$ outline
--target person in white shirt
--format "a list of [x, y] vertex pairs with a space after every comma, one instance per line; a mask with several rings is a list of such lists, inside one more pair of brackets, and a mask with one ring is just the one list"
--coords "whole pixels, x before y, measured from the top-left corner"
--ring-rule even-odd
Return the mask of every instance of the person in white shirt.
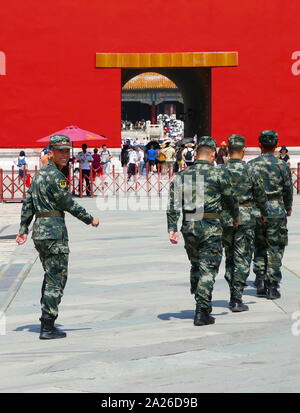
[[145, 155], [143, 149], [140, 147], [138, 147], [138, 154], [139, 174], [142, 175], [143, 175], [143, 172], [145, 168], [145, 163], [144, 159]]
[[127, 181], [129, 181], [131, 177], [132, 175], [133, 177], [136, 173], [139, 157], [137, 152], [136, 152], [132, 146], [131, 145], [128, 155], [129, 155], [128, 170], [127, 169], [128, 176]]
[[109, 174], [110, 172], [111, 159], [112, 157], [109, 150], [108, 151], [106, 144], [102, 145], [102, 150], [100, 153], [100, 158], [102, 167], [103, 165], [103, 170], [105, 175]]
[[80, 191], [82, 194], [82, 187], [83, 179], [85, 180], [86, 186], [86, 194], [87, 196], [91, 196], [90, 182], [90, 165], [93, 160], [91, 152], [87, 152], [87, 144], [82, 144], [82, 151], [77, 154], [76, 159], [79, 163], [79, 165], [82, 169], [82, 179], [79, 184], [80, 184]]
[[27, 163], [25, 155], [25, 153], [22, 149], [19, 154], [19, 157], [14, 160], [14, 164], [19, 168], [18, 175], [18, 183], [20, 184], [21, 179], [25, 180], [26, 179]]
[[191, 142], [192, 143], [188, 143], [186, 148], [183, 150], [182, 155], [183, 158], [187, 167], [188, 167], [194, 164], [194, 156], [193, 143]]

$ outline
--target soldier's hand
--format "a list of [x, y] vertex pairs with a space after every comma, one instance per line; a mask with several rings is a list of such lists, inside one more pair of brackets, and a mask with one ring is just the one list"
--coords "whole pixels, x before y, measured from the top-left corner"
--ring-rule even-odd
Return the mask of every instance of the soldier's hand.
[[287, 217], [288, 216], [291, 216], [292, 214], [292, 210], [290, 210], [286, 212]]
[[27, 239], [27, 234], [18, 234], [16, 238], [16, 242], [20, 245], [25, 243]]
[[178, 243], [179, 233], [177, 232], [171, 231], [169, 234], [169, 239], [172, 244], [176, 244]]
[[236, 229], [240, 224], [240, 222], [238, 221], [234, 221], [233, 219], [233, 225]]
[[99, 219], [97, 218], [93, 218], [93, 220], [91, 224], [93, 227], [98, 227], [99, 223]]
[[263, 223], [266, 223], [267, 219], [267, 217], [265, 216], [261, 216], [261, 219]]

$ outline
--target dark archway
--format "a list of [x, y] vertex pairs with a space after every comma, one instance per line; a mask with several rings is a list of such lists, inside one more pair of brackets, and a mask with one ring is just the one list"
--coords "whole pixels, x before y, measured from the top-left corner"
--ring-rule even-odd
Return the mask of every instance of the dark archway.
[[122, 112], [121, 119], [125, 121], [129, 120], [133, 122], [139, 121], [142, 119], [151, 119], [151, 106], [147, 104], [136, 101], [130, 102], [126, 102], [126, 105], [122, 100]]
[[[199, 68], [156, 68], [152, 70], [170, 79], [176, 84], [182, 95], [184, 102], [184, 133], [185, 137], [192, 137], [197, 133], [197, 137], [211, 134], [211, 68], [203, 67]], [[122, 87], [131, 79], [136, 76], [143, 73], [148, 72], [148, 69], [122, 69]]]

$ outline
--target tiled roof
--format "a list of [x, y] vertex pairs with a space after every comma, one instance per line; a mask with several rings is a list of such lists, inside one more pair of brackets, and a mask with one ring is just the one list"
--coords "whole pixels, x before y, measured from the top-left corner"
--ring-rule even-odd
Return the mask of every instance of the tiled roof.
[[166, 77], [157, 73], [147, 72], [148, 73], [143, 73], [135, 77], [130, 80], [124, 85], [123, 89], [163, 89], [177, 89], [176, 84]]

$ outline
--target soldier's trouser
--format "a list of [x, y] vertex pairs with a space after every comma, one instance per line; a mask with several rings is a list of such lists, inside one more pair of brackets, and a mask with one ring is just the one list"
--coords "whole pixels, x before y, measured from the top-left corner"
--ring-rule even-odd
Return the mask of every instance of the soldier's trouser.
[[222, 239], [225, 252], [225, 278], [228, 283], [232, 297], [241, 300], [244, 288], [247, 286], [246, 281], [249, 275], [251, 262], [254, 246], [254, 226], [241, 225], [237, 228], [231, 227], [224, 227]]
[[41, 293], [42, 320], [56, 320], [58, 313], [58, 307], [62, 298], [67, 279], [68, 262], [69, 252], [68, 245], [64, 242], [57, 240], [34, 240], [34, 243], [37, 250], [45, 272]]
[[190, 279], [191, 285], [191, 293], [195, 295], [195, 300], [198, 307], [211, 313], [212, 307], [211, 305], [212, 293], [216, 275], [217, 276], [222, 257], [222, 227], [218, 220], [202, 220], [199, 221], [184, 223], [181, 229], [185, 243], [185, 248], [189, 259], [191, 263]]
[[280, 268], [281, 268], [284, 251], [288, 241], [287, 221], [286, 218], [267, 218], [267, 222], [263, 223], [259, 217], [256, 222], [255, 233], [255, 245], [253, 265], [253, 269], [256, 274], [258, 271], [265, 273], [265, 280], [271, 282], [280, 283], [282, 276]]

